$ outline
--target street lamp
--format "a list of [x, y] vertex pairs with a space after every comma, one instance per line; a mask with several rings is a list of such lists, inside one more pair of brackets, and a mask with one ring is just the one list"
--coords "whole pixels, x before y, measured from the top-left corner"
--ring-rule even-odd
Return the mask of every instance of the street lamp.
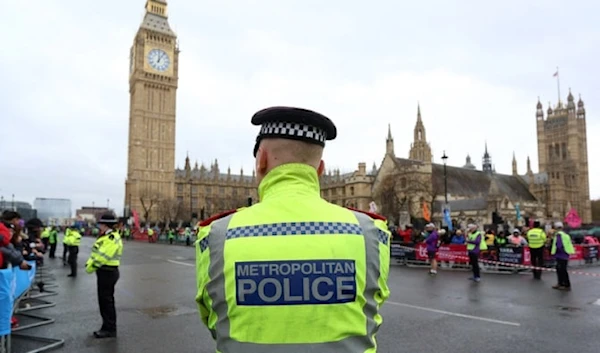
[[448, 202], [447, 183], [447, 161], [448, 157], [444, 150], [442, 158], [444, 169], [444, 189], [445, 203], [445, 207], [447, 207]]
[[107, 199], [107, 209], [111, 208], [109, 207], [110, 201], [110, 200], [111, 199]]
[[12, 198], [11, 207], [13, 211], [16, 211], [15, 206], [15, 199], [14, 201], [15, 196], [16, 195], [12, 194]]

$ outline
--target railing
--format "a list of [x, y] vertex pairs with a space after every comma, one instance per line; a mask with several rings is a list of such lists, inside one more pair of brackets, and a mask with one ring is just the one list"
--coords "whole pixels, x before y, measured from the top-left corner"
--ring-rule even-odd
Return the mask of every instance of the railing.
[[[529, 247], [518, 247], [509, 245], [502, 247], [489, 246], [487, 251], [481, 251], [479, 259], [501, 263], [495, 266], [486, 266], [484, 261], [483, 267], [489, 269], [517, 272], [520, 268], [515, 265], [528, 266], [532, 265], [531, 260], [531, 255]], [[391, 246], [391, 258], [399, 264], [411, 266], [428, 265], [428, 257], [426, 244], [422, 243], [405, 243], [392, 241]], [[467, 249], [467, 245], [452, 244], [447, 245], [441, 245], [438, 249], [436, 257], [441, 267], [464, 268], [468, 267]], [[575, 250], [575, 254], [570, 256], [570, 266], [577, 266], [595, 264], [600, 264], [600, 246], [596, 245], [574, 245]], [[550, 253], [550, 247], [544, 247], [544, 266], [549, 268], [554, 266], [555, 262]]]
[[[47, 281], [52, 278], [47, 274], [44, 281], [44, 271], [42, 267], [37, 267], [35, 262], [31, 261], [32, 270], [22, 270], [18, 268], [11, 268], [0, 270], [0, 353], [12, 353], [13, 339], [23, 339], [30, 343], [39, 341], [42, 345], [26, 353], [33, 353], [44, 352], [64, 345], [64, 340], [22, 334], [17, 332], [53, 323], [54, 319], [26, 313], [35, 310], [51, 307], [57, 305], [40, 298], [58, 294], [47, 289], [55, 286]], [[13, 327], [12, 317], [20, 318], [27, 317], [32, 323]]]

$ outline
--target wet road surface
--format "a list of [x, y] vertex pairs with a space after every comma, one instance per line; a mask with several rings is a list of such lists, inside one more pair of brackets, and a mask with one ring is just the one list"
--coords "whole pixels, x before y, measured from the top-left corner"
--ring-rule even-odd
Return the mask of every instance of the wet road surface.
[[[392, 266], [389, 282], [392, 295], [382, 309], [384, 324], [378, 335], [379, 353], [411, 352], [430, 353], [453, 352], [567, 352], [590, 353], [600, 351], [600, 338], [598, 334], [600, 326], [600, 278], [571, 275], [573, 292], [559, 292], [550, 288], [555, 282], [555, 273], [545, 273], [542, 281], [534, 281], [530, 275], [507, 275], [483, 274], [482, 282], [478, 284], [468, 281], [468, 273], [459, 271], [442, 271], [435, 277], [427, 276], [427, 270]], [[46, 298], [57, 303], [55, 307], [32, 312], [37, 314], [55, 318], [57, 322], [27, 332], [66, 340], [64, 347], [57, 351], [85, 353], [162, 352], [180, 352], [215, 353], [213, 341], [197, 314], [194, 299], [195, 289], [194, 247], [136, 242], [126, 242], [116, 294], [119, 334], [118, 339], [96, 340], [90, 335], [101, 325], [96, 296], [96, 277], [85, 273], [83, 265], [89, 254], [93, 239], [87, 237], [82, 240], [79, 256], [80, 275], [75, 279], [65, 277], [69, 272], [59, 259], [47, 260], [58, 285], [58, 295]], [[26, 348], [24, 342], [14, 341], [15, 352], [20, 353]], [[600, 267], [585, 270], [600, 273]], [[63, 253], [60, 244], [57, 252]]]

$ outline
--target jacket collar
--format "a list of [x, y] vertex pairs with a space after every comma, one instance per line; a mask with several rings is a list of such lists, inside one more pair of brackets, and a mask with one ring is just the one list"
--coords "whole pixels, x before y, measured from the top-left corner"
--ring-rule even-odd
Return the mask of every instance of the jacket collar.
[[304, 194], [320, 198], [320, 187], [319, 180], [316, 169], [308, 165], [299, 163], [291, 163], [277, 166], [269, 172], [261, 182], [258, 188], [259, 200], [264, 201], [270, 198], [284, 197], [293, 194]]

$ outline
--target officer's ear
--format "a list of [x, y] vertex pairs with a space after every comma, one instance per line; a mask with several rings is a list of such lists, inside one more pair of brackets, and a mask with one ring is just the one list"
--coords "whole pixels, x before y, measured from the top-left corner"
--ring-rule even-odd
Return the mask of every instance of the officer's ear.
[[263, 148], [259, 147], [256, 157], [255, 167], [257, 175], [265, 175], [267, 171], [268, 165], [268, 155], [267, 151]]
[[321, 159], [319, 165], [317, 169], [317, 173], [319, 177], [322, 176], [325, 170], [325, 162], [322, 160]]

